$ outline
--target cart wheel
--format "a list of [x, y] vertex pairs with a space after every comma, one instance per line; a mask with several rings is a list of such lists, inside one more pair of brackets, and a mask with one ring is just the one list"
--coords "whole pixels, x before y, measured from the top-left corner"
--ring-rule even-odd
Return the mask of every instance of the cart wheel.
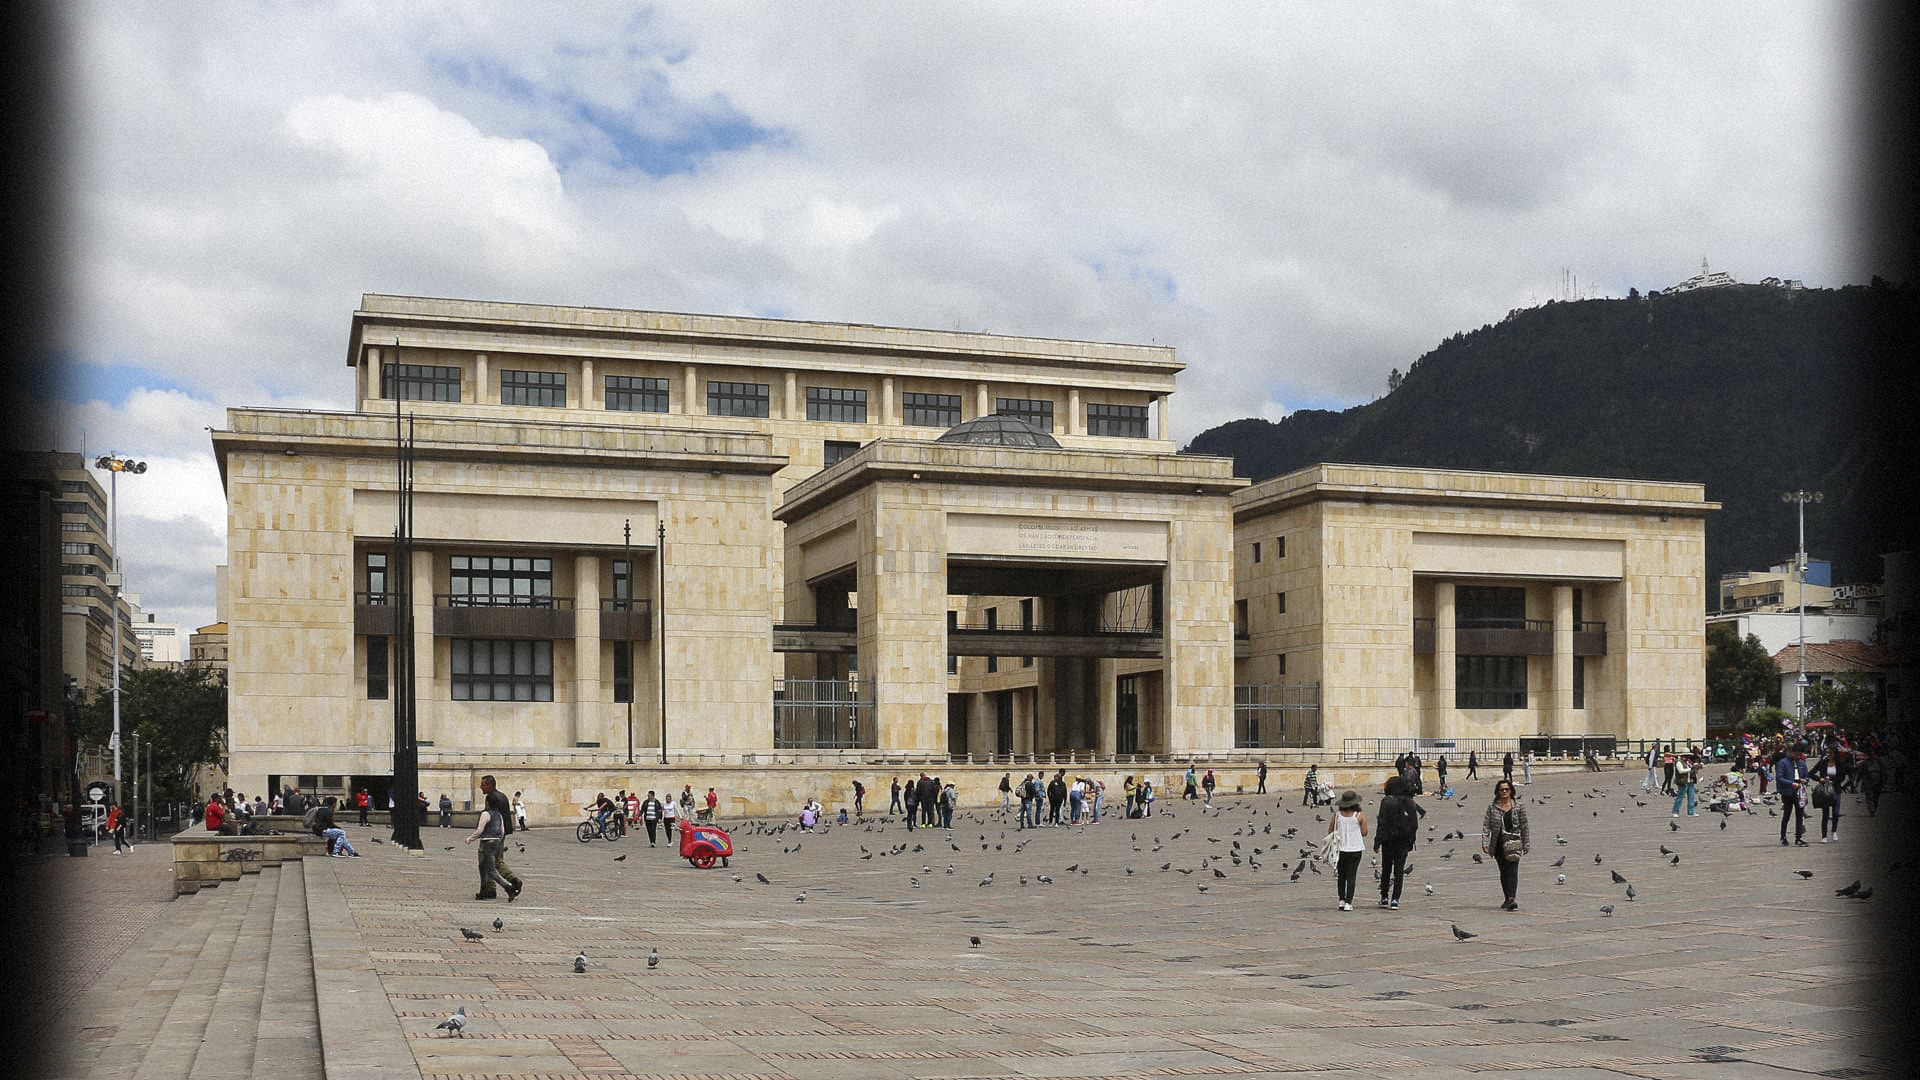
[[592, 825], [590, 822], [582, 822], [577, 827], [576, 832], [578, 841], [584, 844], [590, 842], [594, 837]]
[[706, 869], [713, 867], [716, 857], [709, 851], [701, 850], [690, 856], [689, 860], [695, 868]]

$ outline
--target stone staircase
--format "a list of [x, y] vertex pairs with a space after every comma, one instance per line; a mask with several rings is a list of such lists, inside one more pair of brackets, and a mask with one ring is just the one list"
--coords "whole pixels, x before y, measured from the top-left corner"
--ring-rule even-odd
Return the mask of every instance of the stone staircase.
[[248, 873], [217, 890], [179, 897], [151, 940], [128, 950], [76, 1003], [71, 1015], [83, 1026], [59, 1042], [66, 1051], [48, 1075], [55, 1080], [184, 1080], [188, 1077], [274, 1076], [278, 1080], [320, 1080], [324, 1077], [304, 877], [300, 860]]

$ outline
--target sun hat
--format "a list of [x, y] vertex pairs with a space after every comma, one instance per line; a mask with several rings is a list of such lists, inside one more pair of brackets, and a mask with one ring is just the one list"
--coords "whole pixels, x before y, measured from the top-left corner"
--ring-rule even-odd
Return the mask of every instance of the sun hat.
[[1337, 809], [1346, 809], [1357, 808], [1362, 804], [1358, 792], [1350, 789], [1343, 792], [1338, 798]]

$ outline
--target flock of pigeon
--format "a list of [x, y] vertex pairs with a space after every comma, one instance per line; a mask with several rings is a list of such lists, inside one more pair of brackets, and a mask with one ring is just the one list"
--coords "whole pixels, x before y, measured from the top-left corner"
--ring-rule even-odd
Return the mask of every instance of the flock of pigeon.
[[[1144, 858], [1145, 870], [1203, 878], [1194, 887], [1202, 895], [1224, 880], [1249, 881], [1269, 864], [1275, 867], [1265, 879], [1275, 884], [1299, 882], [1303, 875], [1325, 873], [1312, 851], [1323, 832], [1330, 808], [1293, 807], [1283, 798], [1270, 809], [1256, 807], [1248, 800], [1164, 810], [1151, 819], [1125, 820], [1111, 814], [1110, 821], [1128, 830], [1131, 853], [1143, 856], [1167, 853], [1162, 862]], [[866, 818], [850, 825], [825, 825], [803, 835], [792, 822], [747, 821], [733, 831], [738, 855], [749, 855], [763, 841], [783, 859], [800, 854], [805, 843], [824, 843], [833, 832], [857, 832], [858, 862], [906, 858], [905, 887], [914, 891], [960, 873], [960, 861], [974, 844], [987, 855], [1021, 853], [1042, 835], [1038, 829], [1018, 830], [1010, 841], [1002, 812], [977, 812], [958, 816], [954, 831], [906, 830], [889, 817]], [[1523, 788], [1522, 797], [1538, 805], [1551, 805], [1556, 796], [1631, 802], [1638, 808], [1666, 802], [1623, 786], [1535, 795]], [[1456, 841], [1478, 848], [1479, 836], [1453, 827], [1437, 836], [1438, 823], [1425, 826], [1424, 846]], [[1477, 792], [1451, 800], [1420, 799], [1432, 817], [1454, 814], [1485, 795]], [[1608, 879], [1631, 904], [1641, 897], [1638, 887], [1616, 868], [1607, 867]], [[1833, 895], [1861, 903], [1875, 895], [1872, 887], [1856, 880]], [[1054, 885], [1055, 876], [1039, 872], [1010, 874], [1021, 887]], [[437, 1026], [451, 1035], [463, 1035], [467, 1020], [464, 1005]], [[1730, 817], [1756, 814], [1751, 803], [1745, 809], [1718, 808], [1718, 830], [1727, 830]], [[1556, 886], [1568, 885], [1567, 856], [1563, 852], [1550, 865]], [[1061, 875], [1087, 877], [1097, 869], [1083, 858], [1060, 869]], [[1662, 843], [1657, 848], [1662, 864], [1679, 867], [1682, 855]], [[1498, 885], [1489, 874], [1469, 886], [1497, 897]], [[1450, 922], [1452, 938], [1462, 943], [1482, 936]], [[1443, 869], [1461, 850], [1451, 845], [1432, 857]], [[572, 958], [572, 971], [586, 974], [589, 962], [583, 948]], [[997, 867], [976, 880], [976, 889], [997, 887]], [[657, 946], [647, 955], [646, 968], [657, 969], [662, 961]], [[1418, 848], [1406, 867], [1410, 883], [1417, 863], [1426, 859]], [[465, 941], [485, 941], [485, 934], [460, 926]], [[751, 875], [760, 886], [774, 886], [774, 879], [762, 870]], [[1134, 878], [1144, 867], [1120, 866], [1120, 878]], [[1431, 873], [1420, 887], [1427, 897], [1437, 894]], [[1597, 909], [1603, 918], [1615, 915], [1616, 905], [1608, 902]], [[975, 833], [963, 849], [962, 821]], [[809, 891], [801, 887], [792, 902], [806, 904]], [[1568, 847], [1573, 841], [1556, 833], [1553, 846]], [[1799, 868], [1792, 872], [1805, 881], [1816, 872]], [[878, 841], [892, 829], [906, 839]], [[969, 949], [982, 947], [981, 937], [968, 936]], [[506, 929], [498, 917], [491, 925], [497, 935]], [[1606, 856], [1594, 853], [1593, 865], [1605, 866]], [[737, 885], [747, 879], [737, 871], [728, 876]], [[1379, 881], [1378, 858], [1372, 859], [1372, 877]], [[1483, 855], [1474, 850], [1471, 862], [1483, 863]], [[1671, 820], [1668, 828], [1681, 832], [1680, 821]], [[1200, 824], [1178, 819], [1192, 813]], [[931, 852], [944, 844], [949, 850], [936, 856]], [[1478, 818], [1478, 805], [1467, 816]]]

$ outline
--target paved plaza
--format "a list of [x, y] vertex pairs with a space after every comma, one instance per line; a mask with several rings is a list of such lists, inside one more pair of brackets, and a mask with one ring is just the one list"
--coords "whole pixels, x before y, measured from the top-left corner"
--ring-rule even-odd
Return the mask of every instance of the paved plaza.
[[[561, 828], [516, 835], [510, 860], [529, 886], [517, 903], [475, 901], [474, 852], [459, 830], [426, 829], [426, 855], [408, 855], [352, 829], [366, 857], [287, 864], [304, 889], [326, 1075], [458, 1077], [1087, 1077], [1367, 1075], [1409, 1069], [1426, 1078], [1473, 1074], [1670, 1077], [1894, 1074], [1901, 1069], [1875, 1056], [1873, 1004], [1897, 987], [1895, 957], [1865, 947], [1880, 920], [1910, 917], [1920, 870], [1887, 868], [1913, 859], [1912, 796], [1891, 794], [1875, 820], [1851, 797], [1843, 842], [1783, 850], [1767, 808], [1723, 819], [1704, 810], [1671, 829], [1666, 799], [1641, 797], [1635, 774], [1538, 775], [1527, 797], [1535, 850], [1524, 863], [1519, 912], [1503, 913], [1494, 865], [1472, 862], [1490, 783], [1474, 783], [1455, 800], [1431, 799], [1400, 911], [1382, 911], [1367, 868], [1354, 912], [1337, 911], [1333, 872], [1292, 874], [1306, 840], [1325, 831], [1325, 812], [1300, 807], [1298, 794], [1170, 804], [1150, 819], [1018, 832], [1011, 817], [964, 812], [951, 834], [877, 822], [809, 834], [742, 823], [731, 867], [701, 871], [641, 837], [582, 845]], [[175, 902], [182, 915], [242, 903], [232, 884]], [[435, 1026], [462, 1004], [469, 1021], [463, 1038]], [[1833, 896], [1856, 877], [1875, 891], [1868, 902]], [[1636, 886], [1630, 902], [1612, 870]], [[1450, 924], [1479, 936], [1455, 941]]]

